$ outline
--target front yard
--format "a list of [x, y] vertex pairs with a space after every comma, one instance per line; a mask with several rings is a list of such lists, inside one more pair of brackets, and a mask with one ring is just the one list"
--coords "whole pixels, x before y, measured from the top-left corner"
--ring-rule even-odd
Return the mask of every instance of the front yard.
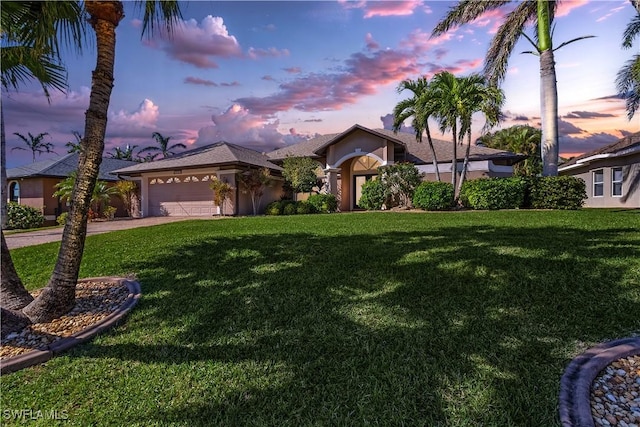
[[[640, 333], [640, 211], [585, 210], [574, 212], [521, 211], [442, 213], [364, 213], [191, 221], [89, 237], [80, 277], [135, 274], [142, 286], [143, 298], [122, 326], [40, 366], [2, 377], [2, 410], [64, 411], [67, 425], [392, 425], [461, 426], [558, 425], [557, 405], [560, 377], [569, 360], [594, 343]], [[15, 266], [32, 289], [44, 286], [54, 265], [58, 244], [13, 250]], [[53, 421], [40, 419], [40, 425], [51, 425]]]

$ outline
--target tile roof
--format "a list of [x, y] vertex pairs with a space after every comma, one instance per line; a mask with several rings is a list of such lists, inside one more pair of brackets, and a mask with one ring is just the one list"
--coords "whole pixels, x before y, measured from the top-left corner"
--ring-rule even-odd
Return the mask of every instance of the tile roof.
[[[357, 125], [342, 133], [324, 135], [287, 147], [276, 150], [267, 154], [271, 160], [281, 160], [288, 156], [300, 157], [298, 156], [318, 157], [324, 148], [356, 128], [380, 136], [388, 138], [393, 141], [405, 145], [408, 152], [406, 160], [418, 164], [431, 164], [433, 160], [426, 137], [422, 142], [417, 142], [413, 133], [395, 132], [385, 129], [379, 129], [371, 130]], [[472, 145], [470, 151], [470, 160], [506, 159], [513, 162], [523, 159], [525, 156], [501, 150]], [[452, 142], [433, 138], [434, 149], [439, 163], [450, 163], [453, 157]], [[465, 145], [458, 147], [456, 158], [463, 161]]]
[[123, 175], [137, 174], [143, 172], [157, 171], [180, 168], [189, 168], [219, 165], [237, 164], [242, 163], [260, 167], [265, 167], [275, 170], [281, 170], [280, 167], [270, 162], [267, 156], [254, 150], [226, 142], [222, 141], [216, 143], [200, 147], [190, 150], [182, 152], [167, 158], [155, 161], [141, 163], [115, 171], [117, 173]]
[[633, 150], [636, 151], [640, 149], [640, 132], [635, 133], [627, 136], [611, 144], [581, 155], [569, 160], [561, 165], [559, 169], [561, 170], [573, 165], [586, 161], [590, 158], [595, 156], [623, 154], [624, 152]]
[[[7, 169], [7, 179], [39, 177], [47, 177], [66, 178], [77, 169], [79, 153], [73, 153], [56, 158], [41, 161], [13, 168]], [[104, 157], [102, 160], [99, 171], [98, 179], [106, 181], [117, 181], [118, 177], [111, 173], [115, 170], [138, 163], [130, 161]]]

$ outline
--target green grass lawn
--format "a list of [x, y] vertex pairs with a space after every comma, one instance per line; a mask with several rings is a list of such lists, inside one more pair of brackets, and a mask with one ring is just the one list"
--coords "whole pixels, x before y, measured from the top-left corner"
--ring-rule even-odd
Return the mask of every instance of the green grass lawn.
[[[2, 410], [21, 409], [67, 411], [66, 425], [292, 425], [558, 426], [557, 405], [560, 378], [570, 359], [595, 343], [640, 332], [640, 211], [585, 210], [576, 212], [523, 211], [444, 213], [373, 213], [251, 218], [184, 222], [88, 237], [81, 277], [137, 274], [144, 296], [123, 325], [40, 366], [2, 377]], [[15, 266], [31, 288], [44, 286], [53, 267], [58, 243], [13, 250]], [[40, 425], [52, 425], [52, 420], [39, 420]]]

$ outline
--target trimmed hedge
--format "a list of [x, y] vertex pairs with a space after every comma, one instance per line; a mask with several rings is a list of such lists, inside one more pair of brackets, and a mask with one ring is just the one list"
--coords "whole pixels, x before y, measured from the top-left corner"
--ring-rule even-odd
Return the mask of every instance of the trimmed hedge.
[[45, 219], [41, 212], [35, 208], [23, 205], [13, 202], [9, 202], [7, 205], [7, 229], [28, 229], [41, 227], [45, 221]]
[[313, 207], [313, 212], [307, 212], [310, 213], [332, 213], [337, 211], [338, 207], [336, 198], [334, 194], [311, 194], [305, 202]]
[[415, 190], [412, 202], [415, 207], [420, 209], [433, 211], [448, 210], [452, 208], [454, 204], [454, 188], [452, 184], [447, 182], [423, 181]]
[[386, 192], [385, 187], [380, 179], [366, 181], [362, 186], [361, 191], [361, 196], [357, 204], [362, 208], [368, 210], [380, 210], [385, 203], [386, 199]]
[[571, 176], [554, 176], [552, 177], [537, 177], [529, 180], [528, 203], [529, 207], [536, 209], [568, 209], [573, 210], [581, 208], [587, 198], [585, 182], [579, 178]]
[[460, 194], [460, 200], [464, 207], [479, 210], [517, 209], [523, 207], [526, 189], [526, 183], [524, 179], [513, 177], [508, 178], [483, 178], [466, 181], [463, 185]]

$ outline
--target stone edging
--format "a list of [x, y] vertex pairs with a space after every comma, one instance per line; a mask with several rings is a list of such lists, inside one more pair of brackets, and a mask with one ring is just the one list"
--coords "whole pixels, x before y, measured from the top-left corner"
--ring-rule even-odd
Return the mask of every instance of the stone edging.
[[593, 427], [594, 423], [591, 411], [590, 389], [594, 380], [603, 369], [616, 360], [640, 354], [640, 337], [633, 337], [613, 341], [600, 344], [591, 348], [572, 360], [565, 370], [561, 380], [559, 400], [559, 410], [560, 420], [563, 427]]
[[141, 295], [140, 284], [136, 281], [131, 280], [119, 277], [99, 277], [79, 280], [78, 283], [86, 282], [99, 281], [118, 282], [126, 285], [129, 290], [129, 295], [122, 305], [108, 316], [89, 327], [68, 337], [63, 338], [48, 345], [46, 350], [34, 350], [30, 352], [5, 359], [0, 365], [0, 374], [4, 375], [27, 367], [46, 362], [55, 356], [79, 344], [87, 341], [96, 335], [105, 331], [117, 325], [129, 312], [137, 303]]

